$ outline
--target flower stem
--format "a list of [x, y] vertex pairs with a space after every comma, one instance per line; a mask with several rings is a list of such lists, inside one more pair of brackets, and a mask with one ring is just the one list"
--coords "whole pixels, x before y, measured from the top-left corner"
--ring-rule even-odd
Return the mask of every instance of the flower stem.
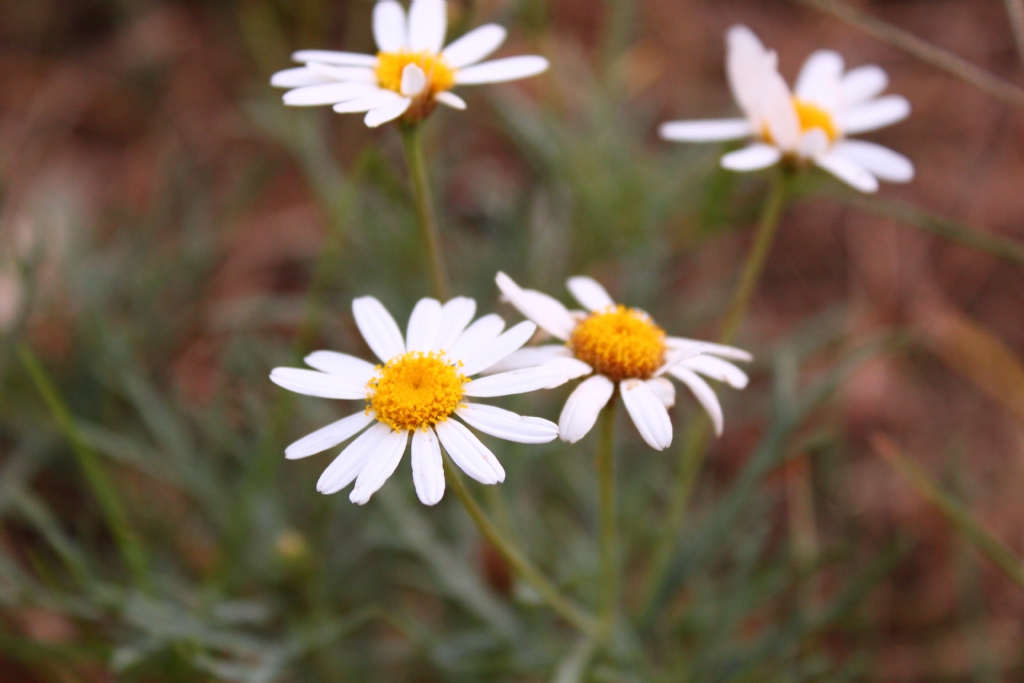
[[[668, 569], [675, 541], [685, 521], [689, 502], [706, 454], [707, 443], [711, 433], [711, 425], [706, 415], [700, 414], [689, 424], [684, 435], [676, 482], [663, 532], [656, 545], [646, 586], [647, 592], [640, 613], [646, 616], [657, 599], [661, 584]], [[783, 168], [776, 177], [761, 212], [757, 234], [734, 292], [719, 337], [720, 343], [728, 344], [734, 340], [764, 269], [768, 254], [771, 250], [788, 195], [789, 172]]]
[[460, 501], [483, 535], [527, 582], [537, 591], [550, 607], [568, 622], [585, 634], [592, 635], [597, 631], [594, 618], [561, 593], [558, 588], [537, 569], [513, 543], [500, 533], [496, 525], [490, 520], [469, 491], [449, 457], [445, 453], [444, 460], [445, 478]]
[[421, 124], [401, 124], [400, 128], [411, 185], [418, 223], [424, 243], [428, 251], [432, 284], [436, 295], [443, 301], [449, 299], [449, 289], [447, 269], [440, 245], [440, 239], [432, 203], [421, 137]]
[[610, 638], [616, 620], [619, 589], [619, 546], [617, 520], [615, 463], [614, 450], [614, 428], [617, 397], [613, 396], [611, 400], [601, 412], [600, 441], [596, 457], [596, 468], [599, 480], [600, 568], [601, 604], [600, 614], [602, 637]]

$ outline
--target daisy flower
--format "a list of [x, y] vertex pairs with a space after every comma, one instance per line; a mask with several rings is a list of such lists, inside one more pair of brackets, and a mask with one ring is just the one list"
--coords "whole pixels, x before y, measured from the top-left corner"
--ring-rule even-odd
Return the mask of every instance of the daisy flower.
[[727, 75], [735, 99], [746, 118], [667, 122], [660, 127], [660, 135], [667, 140], [687, 142], [723, 141], [753, 137], [753, 144], [722, 156], [721, 166], [736, 171], [750, 171], [769, 167], [784, 159], [799, 163], [813, 163], [859, 191], [877, 192], [878, 181], [909, 182], [914, 176], [914, 165], [903, 155], [875, 143], [849, 139], [849, 135], [880, 129], [905, 119], [910, 113], [910, 103], [900, 95], [880, 96], [889, 83], [886, 73], [879, 66], [869, 65], [845, 71], [843, 57], [831, 50], [815, 51], [803, 64], [793, 93], [777, 70], [777, 54], [766, 49], [754, 33], [745, 26], [734, 26], [727, 33]]
[[595, 423], [599, 413], [618, 389], [626, 409], [644, 440], [654, 449], [663, 450], [671, 444], [673, 431], [667, 409], [675, 404], [675, 387], [664, 375], [678, 379], [691, 390], [711, 418], [717, 434], [723, 433], [723, 413], [715, 393], [700, 375], [724, 382], [737, 389], [745, 388], [748, 375], [727, 360], [751, 361], [750, 353], [734, 347], [669, 336], [643, 311], [616, 304], [601, 285], [590, 277], [571, 277], [566, 285], [574, 297], [588, 312], [570, 311], [555, 299], [538, 291], [522, 289], [505, 273], [497, 273], [496, 282], [507, 300], [525, 316], [551, 335], [565, 343], [526, 348], [511, 354], [491, 371], [512, 371], [561, 359], [574, 359], [579, 363], [576, 367], [565, 366], [570, 378], [587, 377], [570, 395], [559, 418], [559, 434], [564, 441], [575, 443], [588, 433]]
[[557, 437], [557, 425], [541, 418], [521, 416], [504, 409], [467, 400], [524, 393], [561, 384], [574, 367], [563, 360], [532, 368], [498, 373], [479, 379], [470, 379], [520, 348], [536, 331], [534, 323], [521, 323], [504, 332], [505, 322], [495, 314], [483, 316], [471, 324], [477, 306], [472, 299], [457, 297], [444, 304], [426, 297], [418, 302], [411, 314], [405, 337], [385, 307], [372, 296], [353, 301], [353, 315], [364, 340], [383, 364], [375, 365], [356, 357], [330, 351], [316, 351], [304, 359], [312, 369], [274, 368], [269, 379], [292, 392], [325, 398], [367, 401], [365, 409], [320, 429], [288, 446], [285, 452], [289, 460], [317, 454], [359, 434], [324, 471], [316, 487], [323, 494], [336, 493], [355, 481], [349, 500], [364, 505], [396, 469], [410, 440], [414, 489], [423, 503], [432, 506], [441, 500], [445, 486], [440, 446], [468, 476], [486, 485], [504, 481], [505, 472], [493, 453], [465, 425], [489, 435], [518, 443], [546, 443]]
[[408, 14], [396, 0], [379, 0], [373, 9], [373, 33], [379, 52], [375, 55], [319, 50], [303, 50], [293, 54], [293, 59], [305, 66], [280, 71], [270, 79], [273, 86], [292, 89], [283, 96], [285, 104], [295, 106], [333, 105], [336, 113], [366, 113], [365, 124], [371, 128], [402, 117], [405, 121], [414, 122], [426, 117], [438, 103], [457, 109], [465, 109], [466, 102], [450, 91], [454, 86], [506, 82], [536, 75], [548, 69], [548, 60], [539, 56], [517, 56], [480, 63], [504, 42], [507, 32], [500, 25], [488, 24], [475, 29], [444, 47], [447, 25], [447, 8], [445, 0], [412, 0]]

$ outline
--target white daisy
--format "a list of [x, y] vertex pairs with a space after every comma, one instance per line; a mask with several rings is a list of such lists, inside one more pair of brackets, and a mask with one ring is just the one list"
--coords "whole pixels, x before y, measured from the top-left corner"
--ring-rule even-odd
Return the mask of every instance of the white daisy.
[[269, 378], [280, 386], [298, 393], [326, 398], [366, 401], [366, 408], [327, 426], [290, 445], [285, 452], [288, 459], [302, 458], [327, 450], [361, 433], [324, 471], [316, 487], [323, 494], [334, 494], [355, 481], [349, 500], [364, 505], [394, 472], [411, 438], [413, 479], [421, 502], [433, 506], [443, 497], [445, 485], [440, 445], [467, 475], [486, 485], [504, 481], [504, 469], [493, 454], [462, 422], [497, 438], [522, 443], [547, 443], [558, 435], [557, 425], [544, 419], [521, 416], [507, 410], [466, 400], [523, 393], [562, 384], [575, 368], [564, 360], [533, 368], [499, 373], [480, 379], [470, 379], [520, 348], [536, 331], [534, 323], [521, 323], [502, 333], [505, 323], [498, 315], [486, 315], [470, 324], [477, 306], [472, 299], [458, 297], [443, 304], [429, 297], [419, 301], [411, 314], [405, 338], [384, 306], [372, 296], [353, 301], [354, 318], [363, 338], [384, 365], [375, 365], [350, 355], [318, 350], [305, 358], [306, 364], [315, 369], [275, 368]]
[[844, 72], [844, 59], [832, 50], [815, 51], [803, 65], [793, 94], [777, 69], [777, 54], [766, 49], [754, 33], [745, 26], [734, 26], [727, 33], [727, 74], [734, 98], [747, 118], [667, 122], [660, 127], [660, 135], [667, 140], [690, 142], [722, 141], [753, 137], [756, 141], [744, 148], [727, 154], [721, 158], [722, 167], [736, 171], [751, 171], [772, 166], [784, 158], [798, 162], [812, 162], [862, 192], [877, 192], [878, 181], [909, 182], [915, 174], [912, 162], [901, 154], [874, 143], [848, 139], [849, 135], [875, 130], [904, 120], [910, 114], [910, 104], [904, 97], [896, 95], [880, 96], [889, 83], [886, 73], [876, 65], [863, 66]]
[[567, 282], [567, 287], [579, 303], [590, 312], [570, 311], [555, 299], [538, 291], [522, 289], [504, 273], [498, 273], [495, 281], [510, 303], [549, 334], [565, 343], [520, 349], [493, 367], [492, 371], [512, 371], [560, 359], [575, 359], [579, 364], [576, 369], [566, 366], [573, 378], [588, 376], [569, 397], [559, 418], [559, 432], [563, 440], [574, 443], [587, 434], [596, 422], [599, 412], [612, 398], [617, 387], [629, 414], [644, 440], [654, 449], [663, 450], [671, 444], [673, 431], [667, 409], [675, 404], [675, 387], [664, 375], [672, 376], [687, 385], [710, 416], [717, 434], [723, 433], [723, 413], [715, 393], [700, 375], [724, 382], [737, 389], [743, 389], [748, 383], [747, 374], [725, 359], [751, 361], [751, 354], [734, 347], [669, 336], [644, 312], [616, 304], [601, 285], [589, 277], [572, 277]]
[[467, 103], [450, 91], [454, 86], [506, 82], [536, 75], [548, 69], [548, 60], [539, 56], [517, 56], [479, 63], [503, 44], [507, 31], [499, 25], [489, 24], [474, 29], [444, 48], [447, 25], [447, 8], [445, 0], [412, 0], [408, 14], [396, 0], [380, 0], [373, 9], [373, 34], [379, 50], [377, 55], [319, 50], [303, 50], [293, 54], [293, 59], [306, 65], [275, 73], [270, 82], [273, 86], [292, 89], [284, 95], [284, 104], [296, 106], [334, 105], [334, 110], [340, 113], [367, 112], [364, 123], [371, 128], [401, 117], [408, 121], [418, 121], [428, 115], [439, 102], [456, 109], [465, 109]]

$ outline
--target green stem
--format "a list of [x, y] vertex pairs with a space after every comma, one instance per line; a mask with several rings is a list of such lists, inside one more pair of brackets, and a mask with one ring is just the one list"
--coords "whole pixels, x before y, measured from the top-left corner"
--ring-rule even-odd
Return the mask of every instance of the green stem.
[[405, 155], [411, 182], [417, 219], [422, 238], [428, 250], [432, 283], [436, 295], [442, 300], [449, 299], [449, 288], [447, 270], [440, 244], [439, 232], [434, 214], [421, 138], [421, 124], [403, 124], [399, 126], [402, 136]]
[[600, 568], [601, 603], [600, 615], [602, 636], [609, 639], [616, 620], [619, 589], [619, 548], [616, 501], [616, 485], [614, 447], [614, 428], [617, 397], [614, 396], [601, 413], [600, 442], [596, 457], [596, 468], [599, 480]]
[[71, 447], [91, 489], [99, 504], [124, 562], [135, 578], [144, 583], [148, 575], [147, 562], [144, 549], [130, 524], [116, 486], [93, 451], [84, 442], [71, 414], [36, 355], [25, 343], [18, 347], [19, 358]]
[[443, 457], [446, 480], [482, 534], [529, 584], [535, 589], [554, 611], [583, 633], [591, 635], [597, 631], [594, 618], [561, 593], [556, 586], [537, 569], [514, 544], [503, 536], [496, 526], [486, 515], [466, 486], [447, 454]]

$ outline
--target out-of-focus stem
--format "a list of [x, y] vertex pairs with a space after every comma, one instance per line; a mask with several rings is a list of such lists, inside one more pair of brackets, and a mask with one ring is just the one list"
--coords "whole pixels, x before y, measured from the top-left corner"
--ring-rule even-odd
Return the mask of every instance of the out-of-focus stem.
[[421, 124], [402, 124], [400, 127], [413, 196], [418, 224], [424, 244], [428, 252], [431, 277], [435, 295], [443, 301], [449, 299], [449, 288], [446, 264], [441, 250], [439, 233], [434, 213], [421, 138]]
[[601, 601], [600, 616], [602, 636], [606, 639], [610, 638], [618, 613], [619, 581], [619, 548], [616, 495], [616, 474], [614, 450], [614, 428], [617, 397], [613, 396], [601, 414], [600, 441], [595, 461], [599, 481], [600, 571]]

